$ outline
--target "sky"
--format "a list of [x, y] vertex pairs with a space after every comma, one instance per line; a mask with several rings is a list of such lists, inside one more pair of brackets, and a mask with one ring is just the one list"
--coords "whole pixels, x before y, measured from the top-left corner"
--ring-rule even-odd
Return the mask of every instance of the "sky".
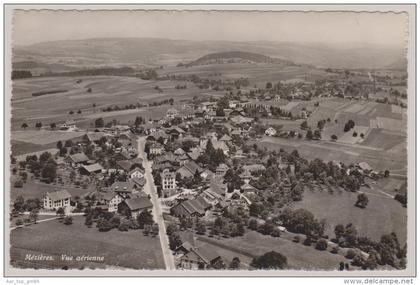
[[19, 11], [15, 10], [13, 16], [13, 29], [12, 36], [14, 44], [25, 45], [48, 41], [116, 37], [146, 37], [193, 40], [266, 41], [313, 43], [346, 45], [355, 43], [362, 44], [377, 45], [387, 47], [405, 47], [407, 21], [406, 14], [386, 13], [312, 12], [274, 12], [210, 11], [76, 11], [59, 11], [43, 10]]

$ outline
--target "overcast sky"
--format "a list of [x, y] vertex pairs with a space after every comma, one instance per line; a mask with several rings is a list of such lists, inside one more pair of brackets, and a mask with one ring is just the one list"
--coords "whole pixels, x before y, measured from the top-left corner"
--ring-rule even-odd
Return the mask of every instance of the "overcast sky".
[[146, 37], [193, 40], [267, 41], [325, 43], [343, 44], [352, 43], [360, 43], [375, 44], [390, 47], [400, 47], [405, 46], [407, 23], [406, 14], [382, 13], [314, 12], [307, 13], [297, 12], [209, 12], [155, 11], [151, 12], [137, 11], [88, 11], [84, 12], [66, 11], [47, 11], [15, 11], [13, 19], [13, 39], [15, 44], [24, 45], [48, 41], [111, 37]]

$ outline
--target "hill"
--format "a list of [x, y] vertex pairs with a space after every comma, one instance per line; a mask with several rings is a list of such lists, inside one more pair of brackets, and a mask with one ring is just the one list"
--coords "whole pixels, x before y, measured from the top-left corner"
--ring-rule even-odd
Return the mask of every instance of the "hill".
[[293, 65], [293, 62], [285, 60], [274, 58], [267, 56], [261, 54], [241, 51], [231, 51], [225, 52], [214, 53], [203, 56], [192, 62], [187, 65], [189, 66], [200, 65], [204, 65], [218, 63], [235, 63], [239, 62], [258, 63], [274, 63], [286, 65]]
[[53, 41], [39, 43], [27, 46], [13, 46], [13, 62], [30, 62], [33, 67], [34, 63], [41, 64], [42, 69], [53, 72], [58, 68], [62, 70], [76, 70], [84, 68], [111, 66], [115, 67], [128, 66], [134, 67], [143, 66], [175, 65], [181, 62], [190, 62], [205, 55], [230, 51], [238, 51], [263, 54], [269, 57], [293, 62], [297, 64], [307, 64], [320, 67], [343, 68], [353, 69], [360, 68], [384, 68], [397, 62], [406, 54], [404, 50], [362, 45], [343, 46], [328, 44], [277, 42], [251, 42], [178, 40], [151, 38], [95, 38], [91, 39]]

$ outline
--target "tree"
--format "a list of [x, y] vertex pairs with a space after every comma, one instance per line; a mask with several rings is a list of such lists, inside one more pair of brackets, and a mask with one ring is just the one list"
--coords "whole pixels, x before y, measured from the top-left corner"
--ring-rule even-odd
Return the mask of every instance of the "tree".
[[249, 221], [248, 228], [255, 231], [256, 229], [257, 231], [258, 225], [257, 220], [254, 219], [250, 219]]
[[103, 218], [102, 218], [97, 221], [97, 227], [100, 232], [105, 232], [110, 231], [113, 227], [111, 223], [107, 220]]
[[332, 141], [336, 141], [338, 138], [334, 133], [332, 136], [331, 134], [331, 139]]
[[336, 237], [336, 241], [339, 242], [339, 240], [343, 237], [345, 233], [345, 229], [343, 225], [341, 224], [337, 224], [334, 230], [334, 232]]
[[204, 235], [206, 232], [206, 226], [204, 222], [203, 221], [199, 221], [197, 224], [196, 230], [197, 232], [197, 234]]
[[56, 215], [60, 217], [60, 219], [64, 218], [65, 214], [65, 212], [63, 208], [61, 207], [57, 209], [56, 214]]
[[302, 130], [304, 130], [308, 129], [308, 122], [307, 121], [303, 121], [300, 126]]
[[169, 236], [169, 245], [171, 250], [175, 250], [177, 248], [181, 245], [182, 245], [182, 241], [178, 233], [173, 233], [173, 234]]
[[29, 126], [28, 125], [26, 122], [22, 124], [21, 127], [21, 128], [25, 129]]
[[99, 118], [95, 120], [95, 127], [98, 128], [103, 128], [105, 124], [103, 118]]
[[385, 178], [389, 177], [390, 173], [390, 171], [389, 170], [385, 170], [384, 172], [384, 176]]
[[42, 125], [42, 123], [41, 122], [37, 122], [35, 125], [35, 126], [37, 129], [41, 129]]
[[73, 115], [74, 113], [73, 109], [72, 111], [71, 109], [69, 112], [70, 115]]
[[83, 112], [79, 109], [77, 112], [77, 114], [81, 114]]
[[29, 219], [30, 217], [30, 220], [36, 224], [38, 218], [39, 212], [39, 210], [37, 209], [32, 209], [30, 212]]
[[137, 220], [141, 229], [142, 227], [143, 229], [144, 225], [151, 225], [154, 223], [153, 218], [151, 211], [145, 210], [144, 210], [138, 215]]
[[315, 247], [317, 249], [322, 251], [327, 249], [328, 245], [327, 241], [324, 239], [319, 239], [316, 244]]
[[55, 124], [54, 122], [50, 124], [50, 127], [52, 130], [56, 128], [56, 122]]
[[266, 89], [272, 89], [273, 86], [271, 82], [267, 82], [266, 85]]
[[56, 145], [57, 149], [61, 150], [63, 148], [63, 144], [62, 141], [58, 141]]
[[287, 265], [287, 258], [283, 255], [282, 254], [275, 251], [271, 251], [264, 254], [258, 257], [253, 258], [252, 263], [251, 261], [251, 266], [256, 268], [259, 269], [284, 269]]
[[312, 130], [309, 129], [306, 134], [306, 139], [311, 140], [313, 139], [313, 134]]
[[368, 196], [367, 198], [366, 194], [362, 193], [357, 196], [357, 200], [355, 204], [356, 207], [359, 207], [363, 209], [366, 208], [367, 205], [369, 201]]
[[229, 265], [229, 269], [234, 270], [239, 269], [240, 267], [240, 259], [238, 257], [234, 257]]

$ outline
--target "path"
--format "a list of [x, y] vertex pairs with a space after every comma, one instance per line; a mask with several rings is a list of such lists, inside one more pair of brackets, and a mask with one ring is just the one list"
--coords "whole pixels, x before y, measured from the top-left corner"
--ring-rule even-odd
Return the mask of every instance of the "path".
[[140, 137], [138, 140], [138, 149], [139, 157], [143, 159], [143, 165], [145, 169], [145, 173], [146, 183], [144, 187], [145, 192], [150, 195], [153, 206], [153, 216], [155, 220], [159, 227], [159, 236], [164, 259], [165, 265], [167, 270], [176, 270], [175, 265], [174, 258], [172, 252], [169, 247], [169, 241], [168, 237], [166, 233], [166, 228], [164, 222], [160, 200], [158, 198], [157, 191], [154, 182], [152, 174], [152, 162], [149, 161], [145, 155], [144, 151], [145, 141], [145, 137]]

